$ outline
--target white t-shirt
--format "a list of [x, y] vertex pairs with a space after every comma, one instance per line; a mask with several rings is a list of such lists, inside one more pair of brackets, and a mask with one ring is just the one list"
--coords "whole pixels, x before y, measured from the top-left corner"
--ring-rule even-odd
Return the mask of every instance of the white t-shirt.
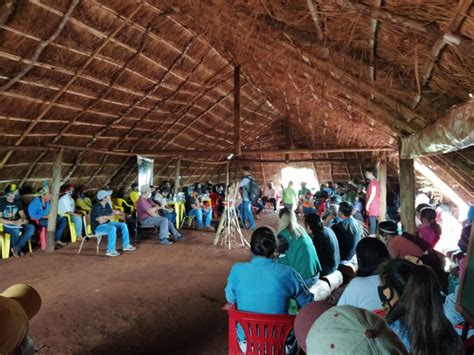
[[379, 286], [379, 275], [372, 275], [374, 276], [362, 277], [356, 277], [347, 285], [337, 304], [338, 306], [343, 305], [351, 305], [357, 307], [367, 309], [368, 311], [372, 311], [383, 308], [378, 293], [377, 287]]
[[75, 203], [73, 198], [67, 194], [65, 194], [59, 199], [58, 204], [58, 214], [62, 216], [69, 212], [73, 213], [75, 210]]

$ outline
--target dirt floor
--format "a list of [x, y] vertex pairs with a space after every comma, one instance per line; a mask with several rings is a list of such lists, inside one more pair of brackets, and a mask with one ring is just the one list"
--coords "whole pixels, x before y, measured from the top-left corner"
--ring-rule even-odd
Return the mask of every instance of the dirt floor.
[[[225, 304], [224, 289], [230, 268], [236, 262], [249, 259], [249, 250], [240, 248], [236, 243], [231, 250], [213, 246], [214, 233], [184, 230], [185, 240], [170, 246], [159, 245], [151, 239], [144, 239], [136, 251], [114, 258], [104, 257], [105, 243], [103, 242], [100, 256], [95, 255], [95, 239], [87, 242], [81, 254], [76, 256], [79, 244], [69, 245], [51, 254], [38, 251], [19, 259], [0, 260], [1, 277], [0, 291], [15, 283], [27, 283], [36, 288], [42, 296], [43, 302], [41, 310], [30, 323], [30, 334], [41, 354], [227, 354], [227, 314], [220, 308]], [[264, 211], [264, 221], [258, 221], [258, 225], [276, 225], [276, 214]]]

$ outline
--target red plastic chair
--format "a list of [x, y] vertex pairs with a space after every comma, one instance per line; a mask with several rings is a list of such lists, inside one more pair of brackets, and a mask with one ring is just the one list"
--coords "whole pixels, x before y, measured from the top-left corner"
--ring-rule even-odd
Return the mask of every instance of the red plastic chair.
[[228, 335], [229, 355], [243, 354], [238, 344], [236, 327], [238, 322], [242, 327], [246, 336], [247, 346], [246, 354], [253, 355], [262, 355], [266, 354], [277, 355], [285, 355], [285, 344], [289, 334], [293, 327], [295, 315], [273, 315], [244, 312], [236, 310], [235, 305], [226, 304], [222, 309], [227, 311], [229, 316]]
[[38, 219], [31, 219], [34, 223], [36, 227], [39, 232], [40, 246], [43, 251], [46, 249], [46, 240], [47, 228], [43, 226], [41, 226]]

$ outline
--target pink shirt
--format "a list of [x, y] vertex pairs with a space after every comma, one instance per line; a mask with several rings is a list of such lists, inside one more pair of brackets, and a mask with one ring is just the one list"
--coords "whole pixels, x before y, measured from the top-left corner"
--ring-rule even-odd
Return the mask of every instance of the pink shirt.
[[375, 187], [375, 192], [373, 200], [369, 205], [368, 216], [379, 216], [380, 212], [380, 188], [378, 180], [374, 179], [370, 181], [367, 191], [367, 195], [366, 200], [367, 202], [371, 199], [373, 187]]
[[154, 206], [152, 203], [149, 199], [145, 199], [141, 197], [137, 200], [136, 205], [136, 207], [138, 214], [140, 222], [142, 222], [151, 216], [147, 211]]
[[418, 245], [404, 237], [400, 236], [394, 236], [388, 243], [387, 248], [391, 257], [394, 258], [404, 258], [406, 255], [420, 257], [424, 252]]
[[436, 223], [430, 223], [432, 224], [424, 225], [423, 224], [418, 228], [417, 232], [418, 236], [419, 237], [429, 244], [432, 249], [433, 249], [440, 239], [441, 234], [441, 230], [440, 226]]

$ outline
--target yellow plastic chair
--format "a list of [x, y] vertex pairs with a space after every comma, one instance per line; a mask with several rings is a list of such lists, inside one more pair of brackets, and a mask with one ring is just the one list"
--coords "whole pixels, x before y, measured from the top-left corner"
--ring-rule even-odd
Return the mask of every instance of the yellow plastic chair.
[[121, 198], [113, 198], [112, 201], [113, 208], [122, 212], [125, 212], [125, 205], [130, 211], [130, 213], [133, 213], [135, 211], [135, 207], [134, 206], [129, 204], [125, 199]]
[[[0, 241], [1, 245], [2, 259], [8, 259], [10, 254], [10, 245], [11, 235], [8, 233], [4, 232], [3, 225], [4, 224], [0, 223]], [[29, 252], [32, 253], [32, 249], [31, 240], [28, 241]]]
[[68, 222], [69, 230], [71, 238], [71, 242], [74, 243], [76, 242], [77, 238], [75, 227], [75, 225], [70, 214], [65, 214], [64, 217], [66, 217]]
[[97, 232], [93, 235], [90, 223], [90, 215], [87, 215], [83, 216], [83, 222], [85, 227], [86, 235], [82, 240], [82, 241], [77, 254], [80, 254], [84, 243], [85, 241], [90, 239], [91, 238], [96, 238], [97, 240], [96, 252], [98, 256], [99, 255], [100, 249], [100, 244], [103, 237], [107, 235], [106, 233], [97, 233]]

